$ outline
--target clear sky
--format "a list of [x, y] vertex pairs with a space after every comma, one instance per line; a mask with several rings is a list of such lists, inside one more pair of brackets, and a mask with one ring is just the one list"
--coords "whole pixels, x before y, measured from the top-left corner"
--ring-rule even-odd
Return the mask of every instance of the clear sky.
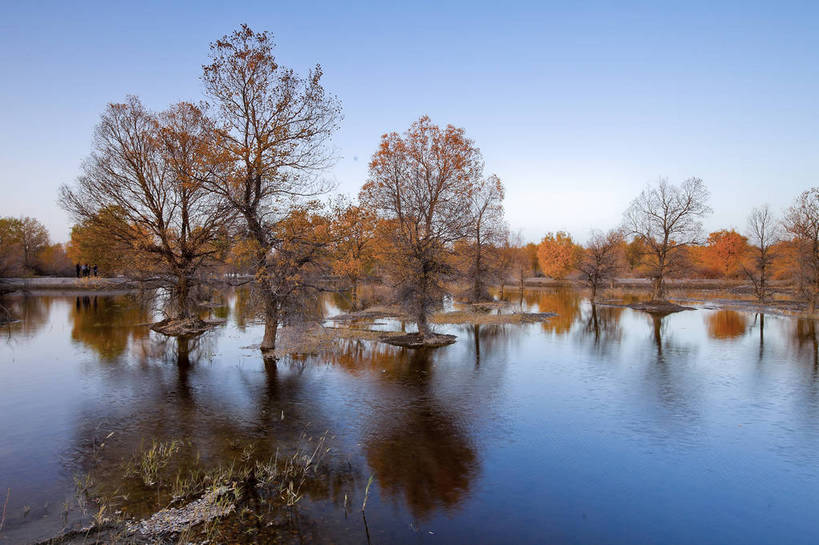
[[44, 222], [56, 241], [67, 241], [70, 221], [56, 203], [58, 185], [73, 181], [90, 149], [92, 131], [105, 104], [135, 93], [157, 111], [176, 101], [202, 99], [200, 75], [211, 42], [243, 23], [275, 34], [279, 61], [301, 71], [318, 62], [324, 66], [326, 87], [342, 100], [345, 118], [334, 142], [341, 159], [327, 175], [337, 182], [339, 191], [354, 195], [366, 178], [368, 161], [382, 133], [405, 128], [424, 113], [436, 123], [462, 126], [482, 149], [488, 171], [497, 173], [507, 185], [507, 220], [533, 241], [548, 231], [563, 229], [584, 241], [592, 228], [608, 229], [619, 223], [623, 210], [644, 185], [664, 175], [675, 183], [689, 176], [701, 176], [712, 192], [713, 216], [706, 221], [706, 228], [743, 227], [750, 208], [767, 201], [779, 213], [798, 193], [819, 182], [819, 2], [500, 2], [251, 2], [1, 2], [0, 7], [0, 216], [32, 215]]

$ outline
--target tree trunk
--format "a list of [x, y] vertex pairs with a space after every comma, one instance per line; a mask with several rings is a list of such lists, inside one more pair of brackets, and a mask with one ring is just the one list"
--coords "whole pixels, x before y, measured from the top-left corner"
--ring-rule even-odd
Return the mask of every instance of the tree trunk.
[[352, 280], [351, 306], [351, 311], [358, 311], [358, 279], [356, 278]]
[[665, 301], [665, 293], [664, 280], [661, 274], [654, 279], [653, 284], [653, 300], [658, 301]]
[[269, 281], [264, 277], [260, 283], [264, 303], [265, 323], [265, 327], [264, 336], [260, 348], [264, 352], [271, 352], [275, 350], [277, 333], [279, 322], [278, 302], [271, 289]]
[[177, 318], [184, 319], [190, 318], [191, 315], [189, 301], [189, 294], [190, 288], [186, 273], [183, 273], [178, 275], [177, 284], [177, 299], [178, 297], [177, 306], [178, 304]]
[[480, 302], [482, 295], [481, 271], [481, 267], [480, 252], [481, 254], [480, 244], [478, 244], [476, 248], [475, 265], [473, 289], [473, 302]]
[[430, 336], [431, 332], [427, 320], [427, 315], [425, 310], [421, 309], [418, 313], [417, 320], [418, 334], [423, 338]]

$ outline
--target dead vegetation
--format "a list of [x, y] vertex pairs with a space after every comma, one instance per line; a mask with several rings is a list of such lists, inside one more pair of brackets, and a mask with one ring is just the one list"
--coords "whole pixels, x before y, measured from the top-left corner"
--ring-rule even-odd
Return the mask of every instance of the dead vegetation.
[[[288, 453], [277, 448], [270, 458], [261, 458], [255, 455], [253, 443], [246, 445], [238, 456], [227, 463], [207, 468], [196, 455], [192, 462], [184, 449], [190, 445], [182, 440], [152, 443], [149, 447], [137, 450], [122, 466], [123, 482], [115, 483], [100, 480], [92, 473], [75, 479], [78, 484], [77, 492], [81, 505], [93, 522], [85, 528], [70, 531], [40, 544], [84, 545], [121, 543], [144, 544], [225, 542], [220, 525], [231, 525], [230, 517], [243, 517], [252, 511], [257, 518], [274, 517], [278, 513], [295, 507], [312, 487], [321, 487], [326, 475], [325, 459], [330, 451], [326, 434], [316, 437], [303, 434], [298, 445]], [[129, 481], [134, 496], [141, 496], [135, 492], [142, 489], [155, 498], [153, 512], [144, 518], [127, 517], [130, 499], [123, 491]]]

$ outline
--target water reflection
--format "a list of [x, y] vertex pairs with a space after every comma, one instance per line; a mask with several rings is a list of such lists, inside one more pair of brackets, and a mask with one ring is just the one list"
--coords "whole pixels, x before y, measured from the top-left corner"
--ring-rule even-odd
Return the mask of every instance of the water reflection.
[[95, 296], [77, 296], [70, 312], [70, 318], [72, 322], [71, 338], [95, 351], [103, 361], [113, 362], [123, 355], [131, 342], [146, 339], [149, 331], [148, 326], [152, 320], [148, 299], [136, 296], [104, 297]]
[[[0, 346], [0, 489], [13, 488], [7, 524], [15, 543], [58, 532], [61, 523], [38, 507], [73, 494], [73, 473], [93, 472], [98, 489], [116, 497], [116, 505], [137, 516], [171, 500], [122, 472], [122, 463], [153, 441], [183, 441], [179, 459], [166, 475], [198, 462], [209, 467], [276, 456], [328, 431], [329, 459], [305, 489], [306, 498], [291, 518], [269, 526], [270, 519], [238, 526], [228, 542], [299, 541], [354, 543], [366, 541], [359, 517], [344, 517], [360, 507], [368, 477], [375, 475], [366, 514], [373, 542], [414, 543], [428, 534], [415, 531], [419, 520], [442, 542], [559, 542], [662, 543], [671, 535], [686, 543], [811, 543], [817, 535], [810, 513], [819, 488], [819, 335], [815, 321], [724, 311], [690, 311], [662, 317], [613, 306], [593, 305], [568, 289], [505, 293], [526, 310], [564, 313], [552, 323], [519, 326], [471, 324], [445, 327], [459, 342], [437, 351], [412, 351], [364, 340], [344, 340], [332, 352], [284, 359], [266, 367], [251, 346], [259, 337], [248, 289], [203, 294], [200, 308], [229, 322], [197, 338], [165, 338], [140, 325], [151, 321], [153, 302], [130, 297], [16, 298], [19, 312], [31, 320], [17, 340]], [[344, 298], [327, 298], [324, 309], [344, 305]], [[24, 505], [35, 505], [30, 519], [22, 516]]]
[[0, 298], [0, 302], [8, 311], [13, 322], [2, 325], [3, 332], [11, 338], [19, 336], [24, 337], [31, 337], [38, 333], [48, 320], [53, 301], [53, 297], [39, 297], [25, 295], [21, 296], [9, 296]]
[[716, 339], [731, 339], [744, 335], [747, 329], [747, 321], [745, 315], [732, 310], [720, 310], [706, 315], [707, 330], [710, 337]]
[[601, 354], [607, 353], [619, 346], [623, 336], [623, 331], [620, 325], [620, 319], [624, 311], [623, 307], [602, 306], [594, 303], [590, 303], [583, 319], [583, 328], [579, 330], [581, 335], [591, 341], [591, 345]]
[[434, 381], [433, 351], [425, 350], [408, 351], [403, 349], [393, 360], [399, 360], [398, 373], [392, 374], [406, 386], [399, 394], [405, 402], [397, 403], [392, 410], [375, 415], [376, 421], [363, 443], [367, 461], [377, 477], [379, 487], [385, 496], [403, 500], [416, 519], [424, 519], [438, 509], [455, 509], [468, 493], [477, 471], [477, 455], [465, 431], [459, 426], [455, 417], [435, 399], [431, 386]]
[[815, 371], [819, 371], [819, 337], [817, 337], [817, 323], [815, 319], [795, 319], [792, 338], [794, 344], [797, 351], [797, 355], [802, 359], [809, 361]]

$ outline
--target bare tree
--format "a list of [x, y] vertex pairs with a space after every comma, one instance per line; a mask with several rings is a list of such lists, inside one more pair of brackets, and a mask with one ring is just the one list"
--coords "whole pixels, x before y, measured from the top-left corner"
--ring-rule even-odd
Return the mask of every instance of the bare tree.
[[225, 171], [209, 187], [214, 192], [224, 197], [245, 221], [248, 235], [256, 244], [255, 269], [264, 307], [265, 331], [260, 347], [263, 352], [275, 350], [277, 330], [287, 302], [274, 287], [274, 278], [282, 278], [275, 252], [293, 242], [280, 238], [290, 232], [277, 226], [306, 201], [327, 191], [328, 187], [316, 178], [316, 173], [332, 164], [332, 155], [327, 144], [340, 119], [340, 107], [336, 98], [327, 95], [321, 83], [322, 71], [319, 65], [303, 76], [278, 64], [274, 55], [272, 38], [265, 32], [258, 33], [243, 24], [239, 29], [210, 45], [210, 63], [204, 66], [203, 80], [206, 92], [218, 108], [217, 140]]
[[622, 248], [623, 234], [618, 230], [612, 230], [605, 234], [595, 231], [584, 249], [577, 268], [581, 275], [583, 281], [591, 290], [591, 302], [595, 301], [599, 288], [606, 282], [614, 279], [623, 267], [624, 260]]
[[199, 107], [181, 102], [158, 116], [149, 112], [136, 97], [131, 96], [126, 103], [108, 105], [95, 131], [93, 151], [82, 167], [82, 173], [74, 187], [61, 186], [60, 204], [79, 222], [87, 221], [106, 231], [112, 240], [124, 244], [142, 256], [143, 262], [174, 279], [178, 304], [175, 318], [190, 318], [190, 285], [199, 267], [219, 252], [213, 243], [230, 215], [230, 210], [220, 198], [204, 190], [201, 181], [214, 173], [208, 161], [209, 136], [213, 131]]
[[362, 189], [360, 200], [364, 206], [372, 207], [385, 221], [387, 235], [386, 264], [397, 287], [399, 298], [415, 316], [421, 341], [432, 334], [426, 317], [440, 301], [445, 292], [442, 282], [452, 271], [448, 260], [453, 244], [470, 236], [473, 219], [469, 206], [464, 205], [472, 198], [476, 184], [482, 177], [483, 162], [479, 150], [461, 129], [449, 125], [442, 129], [434, 124], [425, 116], [412, 124], [406, 133], [400, 135], [394, 132], [383, 136], [380, 146], [370, 162], [369, 179]]
[[767, 204], [761, 207], [753, 209], [748, 219], [747, 232], [752, 254], [750, 266], [743, 265], [743, 270], [753, 285], [755, 295], [759, 301], [764, 303], [770, 294], [769, 280], [771, 273], [771, 265], [775, 258], [774, 247], [781, 239], [781, 231], [780, 224], [773, 216]]
[[684, 259], [684, 248], [699, 241], [702, 234], [700, 219], [712, 211], [707, 203], [710, 194], [700, 178], [689, 178], [678, 186], [671, 184], [665, 179], [660, 179], [656, 185], [647, 187], [631, 204], [624, 214], [624, 231], [640, 240], [645, 246], [653, 284], [653, 300], [665, 300], [665, 278], [669, 273], [679, 269]]
[[503, 274], [501, 263], [500, 247], [503, 243], [507, 230], [504, 220], [503, 200], [505, 191], [501, 179], [494, 174], [477, 182], [469, 202], [472, 217], [469, 241], [469, 248], [471, 255], [468, 275], [471, 280], [471, 301], [479, 301], [486, 300], [489, 296], [487, 285], [491, 280], [499, 274]]
[[816, 309], [816, 300], [819, 295], [819, 188], [815, 187], [802, 193], [785, 213], [784, 226], [788, 233], [792, 235], [797, 246], [799, 265], [798, 269], [801, 291], [801, 295], [807, 300], [810, 312], [814, 313]]

